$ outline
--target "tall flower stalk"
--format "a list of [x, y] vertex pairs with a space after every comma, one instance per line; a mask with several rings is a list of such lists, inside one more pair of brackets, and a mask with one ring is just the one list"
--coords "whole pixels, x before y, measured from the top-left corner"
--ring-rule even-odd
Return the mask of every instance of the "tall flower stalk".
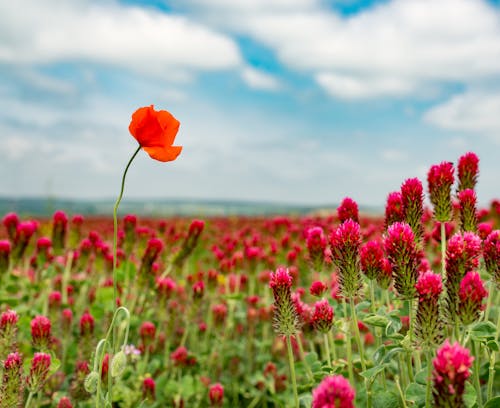
[[[113, 225], [114, 229], [113, 240], [113, 265], [112, 269], [113, 287], [113, 302], [114, 312], [112, 321], [106, 337], [100, 346], [109, 349], [108, 357], [113, 368], [119, 365], [123, 359], [121, 352], [115, 354], [117, 346], [116, 320], [120, 309], [125, 311], [127, 326], [125, 330], [128, 334], [129, 314], [127, 308], [118, 308], [117, 271], [118, 221], [117, 217], [118, 209], [123, 196], [127, 172], [131, 164], [141, 149], [145, 150], [153, 159], [163, 162], [174, 161], [182, 150], [182, 146], [172, 146], [180, 124], [169, 112], [161, 110], [157, 112], [152, 104], [151, 106], [137, 109], [133, 114], [129, 129], [130, 133], [137, 141], [139, 145], [129, 160], [122, 176], [120, 192], [113, 208]], [[119, 370], [108, 370], [108, 392], [106, 396], [107, 403], [112, 404], [112, 379]], [[96, 352], [95, 357], [99, 361], [98, 365], [102, 367], [105, 352]], [[98, 376], [97, 390], [100, 390], [102, 376]], [[96, 397], [97, 408], [101, 402], [99, 396]]]
[[280, 267], [275, 273], [271, 273], [269, 285], [273, 292], [274, 302], [274, 309], [273, 326], [277, 334], [284, 337], [286, 341], [287, 351], [294, 395], [295, 408], [299, 408], [299, 404], [295, 368], [291, 341], [291, 337], [296, 335], [298, 331], [299, 322], [295, 305], [292, 299], [291, 286], [292, 288], [292, 278], [287, 269]]
[[444, 278], [446, 273], [445, 270], [446, 265], [445, 261], [446, 253], [446, 225], [445, 223], [451, 220], [452, 212], [451, 189], [454, 182], [454, 170], [452, 162], [442, 162], [441, 164], [432, 166], [429, 171], [427, 177], [430, 199], [433, 205], [434, 211], [434, 217], [436, 221], [440, 222], [441, 236], [441, 277]]

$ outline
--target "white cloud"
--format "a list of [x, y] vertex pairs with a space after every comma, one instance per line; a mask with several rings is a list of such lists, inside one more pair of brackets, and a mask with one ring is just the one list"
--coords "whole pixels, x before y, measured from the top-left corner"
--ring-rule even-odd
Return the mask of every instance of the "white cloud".
[[282, 85], [279, 80], [275, 77], [269, 74], [259, 70], [249, 67], [243, 69], [241, 75], [243, 80], [247, 83], [249, 87], [262, 90], [275, 91], [281, 89]]
[[386, 161], [389, 162], [402, 162], [408, 159], [408, 153], [405, 151], [397, 149], [385, 149], [380, 152], [380, 154], [381, 158]]
[[471, 90], [455, 96], [441, 104], [432, 108], [425, 114], [424, 118], [427, 122], [447, 130], [470, 132], [475, 134], [488, 136], [500, 142], [500, 91], [490, 90]]
[[56, 62], [84, 62], [106, 64], [167, 78], [186, 75], [191, 70], [216, 70], [237, 68], [242, 62], [238, 47], [232, 39], [213, 30], [179, 15], [169, 15], [137, 7], [126, 7], [113, 2], [107, 2], [99, 4], [82, 1], [72, 1], [68, 2], [55, 0], [31, 1], [21, 0], [17, 2], [2, 2], [0, 6], [0, 62], [14, 64], [42, 64]]
[[260, 3], [243, 13], [227, 1], [218, 0], [218, 6], [211, 7], [212, 0], [190, 0], [205, 6], [200, 17], [228, 30], [246, 34], [274, 50], [281, 62], [290, 68], [311, 74], [327, 92], [342, 98], [370, 98], [383, 95], [411, 95], [449, 83], [468, 83], [500, 76], [500, 15], [499, 10], [481, 0], [394, 0], [380, 4], [348, 17], [343, 17], [328, 8], [319, 0], [315, 2], [297, 1], [291, 7], [271, 9]]

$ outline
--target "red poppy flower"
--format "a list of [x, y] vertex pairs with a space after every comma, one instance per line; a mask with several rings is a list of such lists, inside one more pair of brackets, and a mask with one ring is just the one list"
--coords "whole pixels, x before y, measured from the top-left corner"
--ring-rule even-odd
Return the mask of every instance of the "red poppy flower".
[[142, 147], [153, 159], [164, 162], [175, 160], [182, 150], [182, 146], [172, 146], [179, 128], [180, 122], [168, 112], [164, 110], [156, 111], [153, 105], [146, 107], [142, 107], [138, 109], [133, 113], [131, 122], [129, 126], [129, 131]]

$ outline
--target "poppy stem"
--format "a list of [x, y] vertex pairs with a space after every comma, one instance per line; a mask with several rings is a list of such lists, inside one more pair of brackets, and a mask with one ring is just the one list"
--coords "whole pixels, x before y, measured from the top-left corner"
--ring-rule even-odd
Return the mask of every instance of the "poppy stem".
[[[117, 211], [123, 195], [126, 175], [131, 164], [143, 146], [139, 145], [127, 164], [122, 177], [120, 192], [113, 209], [113, 224], [114, 228], [113, 241], [113, 267], [112, 271], [113, 287], [113, 305], [114, 315], [116, 315], [117, 309], [117, 279], [116, 275], [117, 263], [117, 250], [118, 232]], [[110, 365], [115, 351], [115, 328], [111, 326], [111, 340], [109, 357]], [[112, 381], [111, 370], [108, 371], [108, 394], [107, 398], [111, 403], [112, 399]]]

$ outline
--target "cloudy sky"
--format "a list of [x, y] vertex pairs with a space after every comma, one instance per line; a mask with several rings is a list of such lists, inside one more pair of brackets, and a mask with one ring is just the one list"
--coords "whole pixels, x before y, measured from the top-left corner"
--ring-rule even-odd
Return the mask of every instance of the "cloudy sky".
[[0, 3], [0, 196], [52, 196], [68, 198], [115, 198], [123, 169], [136, 144], [128, 132], [131, 113], [138, 107], [152, 104], [172, 112], [182, 123], [176, 142], [185, 148], [177, 161], [165, 164], [153, 161], [143, 152], [133, 164], [127, 181], [126, 197], [233, 199], [311, 204], [334, 203], [348, 195], [362, 204], [383, 206], [388, 192], [397, 190], [406, 177], [425, 177], [429, 166], [445, 160], [454, 162], [469, 150], [479, 154], [481, 170], [478, 194], [482, 204], [500, 195], [500, 1], [474, 0], [20, 0]]

